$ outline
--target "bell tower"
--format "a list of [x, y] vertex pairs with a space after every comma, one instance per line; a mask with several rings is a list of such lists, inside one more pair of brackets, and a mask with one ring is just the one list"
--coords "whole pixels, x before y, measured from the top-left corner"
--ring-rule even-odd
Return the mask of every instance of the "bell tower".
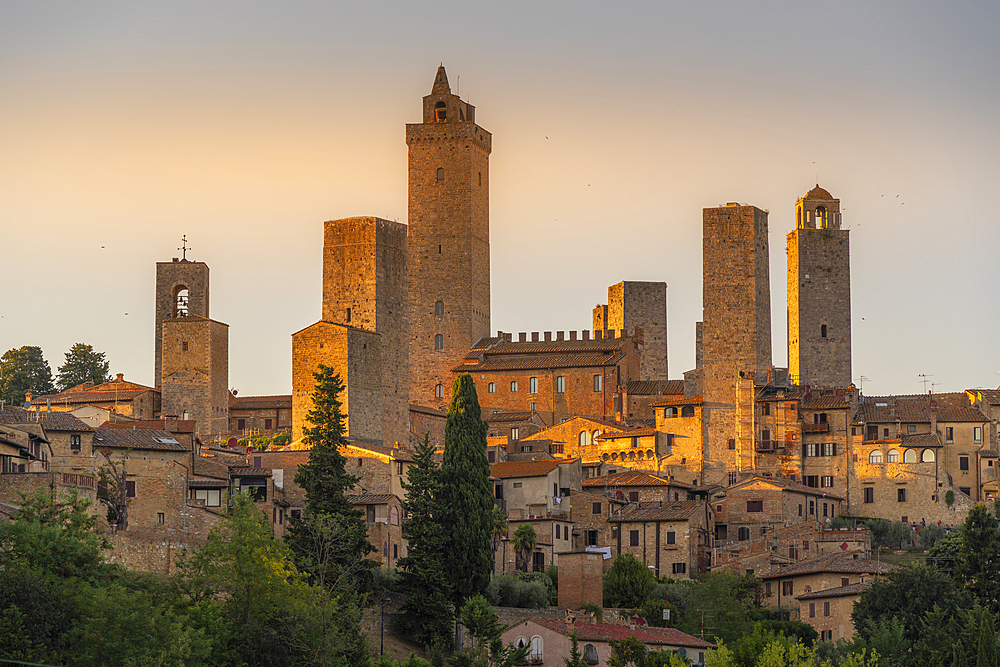
[[469, 348], [490, 332], [489, 159], [492, 135], [475, 123], [475, 107], [451, 93], [444, 65], [438, 69], [430, 95], [423, 97], [423, 122], [405, 126], [408, 151], [408, 233], [410, 401], [427, 406], [443, 406], [449, 401], [454, 367], [461, 362]]
[[841, 229], [840, 201], [818, 185], [796, 202], [796, 229], [787, 235], [788, 360], [790, 377], [798, 383], [824, 387], [847, 387], [852, 381], [850, 263], [848, 230]]

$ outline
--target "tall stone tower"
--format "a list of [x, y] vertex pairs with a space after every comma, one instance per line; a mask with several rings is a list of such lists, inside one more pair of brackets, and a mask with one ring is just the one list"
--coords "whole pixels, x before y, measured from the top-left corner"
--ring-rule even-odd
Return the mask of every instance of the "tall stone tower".
[[162, 349], [163, 321], [190, 315], [205, 318], [209, 318], [209, 267], [204, 263], [175, 258], [170, 262], [157, 262], [154, 312], [155, 324], [154, 386], [160, 387], [162, 380]]
[[423, 97], [423, 123], [406, 125], [406, 140], [408, 147], [408, 228], [410, 401], [421, 405], [436, 406], [449, 402], [452, 377], [451, 369], [460, 363], [467, 350], [490, 331], [489, 159], [492, 136], [475, 123], [475, 108], [451, 93], [444, 66], [439, 67], [430, 95]]
[[737, 385], [742, 375], [757, 372], [766, 373], [772, 369], [767, 213], [755, 207], [732, 203], [723, 207], [703, 209], [703, 278], [702, 383], [707, 421], [705, 464], [706, 483], [728, 483], [724, 473], [752, 467], [754, 454], [752, 433], [741, 433], [736, 418]]
[[[667, 341], [666, 282], [623, 281], [608, 288], [608, 303], [604, 309], [605, 315], [604, 329], [626, 330], [631, 336], [637, 328], [643, 329], [643, 350], [640, 366], [640, 380], [668, 380]], [[593, 327], [597, 329], [597, 318]]]
[[796, 229], [787, 235], [788, 362], [791, 379], [797, 383], [826, 387], [846, 387], [852, 383], [850, 264], [848, 230], [841, 229], [840, 201], [818, 185], [796, 202]]
[[164, 320], [162, 324], [162, 383], [161, 414], [174, 415], [182, 419], [195, 419], [198, 436], [204, 441], [228, 432], [229, 410], [228, 365], [228, 325], [208, 318], [190, 315]]

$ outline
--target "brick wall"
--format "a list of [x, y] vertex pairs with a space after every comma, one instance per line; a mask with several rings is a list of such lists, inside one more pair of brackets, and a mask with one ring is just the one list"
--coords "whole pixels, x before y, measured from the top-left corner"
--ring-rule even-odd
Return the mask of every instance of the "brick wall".
[[164, 320], [162, 324], [162, 414], [197, 420], [197, 433], [203, 440], [228, 431], [228, 324], [190, 315], [186, 317]]
[[188, 314], [205, 318], [209, 318], [209, 268], [204, 262], [179, 261], [175, 259], [173, 262], [157, 262], [156, 267], [155, 310], [155, 336], [154, 343], [155, 351], [154, 386], [159, 387], [161, 383], [162, 343], [162, 322], [176, 316], [176, 292], [183, 288], [188, 288]]
[[562, 554], [559, 559], [558, 576], [558, 607], [565, 609], [579, 609], [582, 604], [589, 603], [595, 604], [599, 607], [603, 606], [603, 555], [593, 553], [575, 552]]
[[638, 379], [645, 380], [668, 380], [666, 290], [666, 282], [654, 282], [624, 281], [608, 288], [607, 322], [604, 328], [608, 329], [634, 331], [640, 327], [643, 332], [643, 350]]

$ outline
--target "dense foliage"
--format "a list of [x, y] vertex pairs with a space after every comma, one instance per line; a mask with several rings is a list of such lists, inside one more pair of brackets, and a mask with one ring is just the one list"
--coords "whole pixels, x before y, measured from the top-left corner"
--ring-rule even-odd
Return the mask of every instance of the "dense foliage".
[[19, 406], [23, 404], [26, 392], [31, 391], [36, 396], [54, 393], [51, 369], [44, 357], [41, 348], [34, 346], [22, 346], [24, 347], [10, 349], [0, 357], [0, 398], [5, 404]]
[[88, 381], [92, 382], [96, 385], [110, 381], [110, 365], [103, 352], [95, 352], [92, 345], [81, 343], [75, 343], [65, 354], [64, 364], [58, 368], [58, 376], [56, 384], [58, 391], [64, 391]]

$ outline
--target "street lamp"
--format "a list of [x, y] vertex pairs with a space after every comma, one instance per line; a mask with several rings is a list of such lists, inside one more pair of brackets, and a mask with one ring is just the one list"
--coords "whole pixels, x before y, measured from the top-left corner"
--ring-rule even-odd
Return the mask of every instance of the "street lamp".
[[390, 597], [387, 595], [379, 601], [381, 609], [381, 618], [380, 641], [380, 655], [384, 655], [384, 616], [385, 606], [391, 601]]

